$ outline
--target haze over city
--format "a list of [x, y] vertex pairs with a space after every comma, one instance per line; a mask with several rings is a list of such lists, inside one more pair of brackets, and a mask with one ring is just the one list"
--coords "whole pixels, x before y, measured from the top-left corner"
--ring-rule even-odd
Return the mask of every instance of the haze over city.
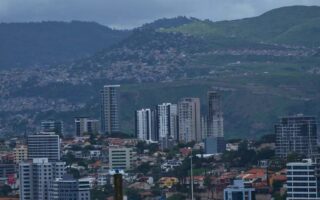
[[161, 18], [169, 18], [179, 16], [195, 17], [201, 19], [208, 19], [213, 21], [230, 20], [256, 16], [272, 9], [286, 6], [299, 5], [320, 5], [319, 0], [66, 0], [29, 0], [25, 1], [17, 0], [1, 0], [0, 5], [0, 22], [19, 22], [42, 21], [68, 21], [73, 20], [88, 21], [92, 21], [116, 28], [131, 28], [140, 26], [145, 23]]
[[320, 134], [319, 130], [320, 102], [320, 0], [96, 0], [0, 0], [0, 200], [307, 200], [320, 200]]

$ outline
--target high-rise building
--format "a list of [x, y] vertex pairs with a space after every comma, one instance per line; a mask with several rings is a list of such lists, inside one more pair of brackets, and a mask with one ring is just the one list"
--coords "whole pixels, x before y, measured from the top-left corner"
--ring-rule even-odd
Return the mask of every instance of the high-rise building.
[[203, 139], [207, 138], [208, 132], [208, 126], [207, 124], [208, 120], [206, 116], [201, 116], [201, 131], [202, 139]]
[[23, 162], [19, 164], [19, 168], [20, 190], [20, 200], [49, 200], [49, 196], [50, 186], [53, 180], [57, 178], [62, 178], [65, 173], [65, 162], [49, 162], [47, 158], [36, 158], [29, 162]]
[[118, 89], [121, 85], [105, 85], [102, 91], [101, 92], [101, 129], [103, 133], [111, 134], [120, 132], [119, 117], [119, 98]]
[[88, 180], [82, 179], [75, 179], [68, 175], [64, 175], [63, 178], [56, 178], [52, 183], [50, 188], [49, 199], [50, 200], [90, 200], [90, 185]]
[[225, 190], [224, 188], [224, 200], [255, 200], [255, 190], [256, 189], [252, 188], [245, 187], [245, 185], [243, 180], [234, 180], [234, 181], [233, 185], [228, 186]]
[[132, 148], [120, 147], [110, 147], [109, 150], [109, 168], [112, 170], [122, 170], [120, 169], [130, 170], [132, 167], [134, 159], [133, 152]]
[[157, 109], [153, 109], [152, 111], [151, 109], [151, 123], [152, 121], [151, 126], [152, 124], [151, 131], [151, 140], [154, 141], [159, 141], [159, 124], [158, 120], [159, 121]]
[[305, 155], [309, 157], [317, 153], [317, 126], [316, 117], [305, 116], [301, 115], [290, 116], [281, 118], [279, 123], [275, 125], [276, 143], [276, 155], [282, 158], [286, 158], [289, 154], [294, 153], [302, 155]]
[[63, 121], [57, 120], [45, 120], [41, 122], [41, 131], [39, 132], [51, 132], [49, 133], [53, 132], [59, 135], [63, 135], [64, 131], [63, 130]]
[[154, 128], [158, 125], [154, 124], [156, 123], [154, 116], [153, 118], [153, 113], [154, 111], [148, 108], [146, 109], [137, 110], [135, 113], [135, 134], [138, 139], [146, 141], [155, 141], [156, 137], [155, 136], [156, 132], [155, 134], [156, 129]]
[[157, 119], [158, 126], [158, 130], [159, 140], [163, 140], [163, 138], [173, 138], [177, 140], [178, 139], [178, 135], [177, 109], [177, 105], [175, 104], [168, 103], [164, 103], [157, 106], [157, 110], [158, 120]]
[[210, 91], [207, 93], [208, 103], [208, 122], [207, 124], [208, 128], [207, 133], [207, 137], [224, 137], [223, 119], [223, 115], [221, 107], [221, 96], [219, 92], [215, 91]]
[[28, 159], [28, 149], [26, 145], [19, 145], [21, 146], [17, 146], [14, 150], [15, 158], [15, 163], [17, 164]]
[[59, 161], [61, 156], [60, 139], [59, 135], [57, 135], [54, 133], [39, 133], [41, 134], [28, 135], [27, 139], [28, 153], [28, 159], [39, 158], [48, 158], [50, 162], [51, 161]]
[[188, 142], [195, 141], [199, 142], [202, 140], [201, 129], [200, 108], [200, 99], [198, 98], [182, 98], [178, 105], [178, 115], [179, 131], [178, 136], [179, 134], [179, 142]]
[[94, 119], [90, 119], [86, 117], [79, 117], [75, 118], [75, 135], [78, 136], [82, 136], [86, 133], [88, 134], [99, 133], [99, 120]]
[[287, 200], [319, 200], [320, 198], [320, 192], [319, 194], [320, 184], [319, 186], [320, 180], [318, 176], [317, 178], [316, 170], [316, 166], [317, 164], [310, 159], [305, 159], [301, 162], [295, 162], [287, 163]]

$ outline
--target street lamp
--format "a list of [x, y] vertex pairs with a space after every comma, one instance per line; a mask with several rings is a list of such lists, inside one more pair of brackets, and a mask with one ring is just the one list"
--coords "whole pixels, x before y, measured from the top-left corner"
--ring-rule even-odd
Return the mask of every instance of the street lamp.
[[193, 164], [192, 160], [193, 156], [192, 148], [191, 147], [187, 148], [191, 150], [191, 154], [190, 159], [191, 159], [190, 166], [190, 172], [191, 178], [190, 176], [191, 191], [191, 200], [194, 200], [194, 194], [193, 196], [194, 191], [193, 193], [194, 188], [193, 187], [194, 183], [193, 176]]

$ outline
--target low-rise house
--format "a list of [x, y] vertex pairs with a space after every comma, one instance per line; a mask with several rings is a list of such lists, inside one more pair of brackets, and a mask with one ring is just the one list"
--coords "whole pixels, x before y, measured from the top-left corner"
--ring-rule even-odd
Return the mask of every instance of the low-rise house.
[[235, 143], [227, 143], [226, 146], [226, 151], [238, 151], [239, 147], [240, 142], [239, 144], [239, 142]]
[[262, 168], [254, 168], [242, 173], [237, 177], [240, 178], [244, 181], [245, 186], [246, 185], [252, 185], [254, 182], [261, 181], [259, 182], [268, 180], [267, 179], [266, 169]]
[[99, 159], [101, 155], [101, 151], [99, 150], [90, 150], [89, 153], [89, 158], [92, 159]]
[[[266, 169], [262, 168], [253, 168], [255, 169], [251, 169], [246, 172], [240, 174], [238, 177], [239, 178], [243, 180], [245, 185], [249, 187], [253, 187], [256, 191], [258, 193], [268, 193], [270, 189], [270, 188], [268, 184], [268, 177]], [[268, 173], [270, 174], [274, 173], [269, 171]]]
[[[193, 181], [194, 187], [199, 189], [203, 189], [205, 188], [204, 184], [205, 176], [193, 176]], [[189, 186], [190, 184], [190, 177], [186, 177], [186, 179], [184, 180], [186, 180], [185, 184]]]
[[97, 181], [97, 185], [100, 186], [104, 186], [108, 184], [110, 184], [110, 177], [109, 173], [98, 173]]
[[171, 188], [175, 185], [179, 183], [179, 182], [178, 178], [174, 177], [164, 177], [160, 178], [159, 182], [158, 180], [159, 186], [161, 188]]
[[173, 170], [175, 168], [180, 166], [181, 164], [182, 166], [182, 162], [179, 160], [169, 160], [167, 161], [161, 165], [161, 170], [165, 172], [167, 172]]
[[94, 163], [88, 164], [88, 169], [91, 170], [97, 170], [102, 166], [102, 162], [99, 160], [95, 161]]
[[220, 175], [220, 176], [216, 178], [214, 177], [212, 178], [212, 182], [214, 186], [216, 191], [218, 192], [222, 192], [228, 185], [232, 184], [232, 182], [235, 178], [237, 175], [237, 173], [235, 172], [226, 172]]
[[136, 182], [132, 184], [127, 187], [130, 188], [140, 190], [150, 190], [152, 186], [148, 183], [146, 182]]
[[272, 186], [274, 186], [272, 185], [276, 182], [279, 182], [284, 184], [287, 180], [286, 171], [288, 170], [284, 169], [280, 171], [273, 174], [269, 176], [269, 185]]
[[184, 147], [186, 148], [180, 148], [179, 150], [180, 154], [184, 157], [186, 157], [190, 155], [192, 151], [192, 149], [188, 148]]

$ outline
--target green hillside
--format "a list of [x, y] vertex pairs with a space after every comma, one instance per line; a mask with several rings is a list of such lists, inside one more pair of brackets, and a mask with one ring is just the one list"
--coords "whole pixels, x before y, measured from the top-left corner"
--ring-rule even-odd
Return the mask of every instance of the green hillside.
[[[275, 42], [283, 44], [299, 45], [316, 46], [320, 46], [320, 39], [317, 37], [319, 29], [320, 15], [320, 7], [314, 6], [309, 7], [305, 6], [293, 6], [291, 7], [286, 7], [273, 10], [257, 17], [243, 19], [239, 20], [215, 22], [208, 21], [198, 21], [173, 28], [166, 29], [165, 31], [172, 32], [180, 32], [192, 35], [218, 39], [223, 38], [231, 38], [240, 40], [260, 42], [267, 42], [271, 43]], [[310, 36], [312, 37], [305, 37]]]
[[93, 22], [87, 22], [73, 21], [71, 22], [51, 22], [17, 23], [0, 23], [0, 36], [1, 40], [0, 51], [0, 69], [16, 67], [28, 67], [53, 65], [67, 62], [84, 57], [92, 55], [96, 52], [111, 46], [119, 42], [130, 34], [130, 31], [121, 31], [112, 29]]

